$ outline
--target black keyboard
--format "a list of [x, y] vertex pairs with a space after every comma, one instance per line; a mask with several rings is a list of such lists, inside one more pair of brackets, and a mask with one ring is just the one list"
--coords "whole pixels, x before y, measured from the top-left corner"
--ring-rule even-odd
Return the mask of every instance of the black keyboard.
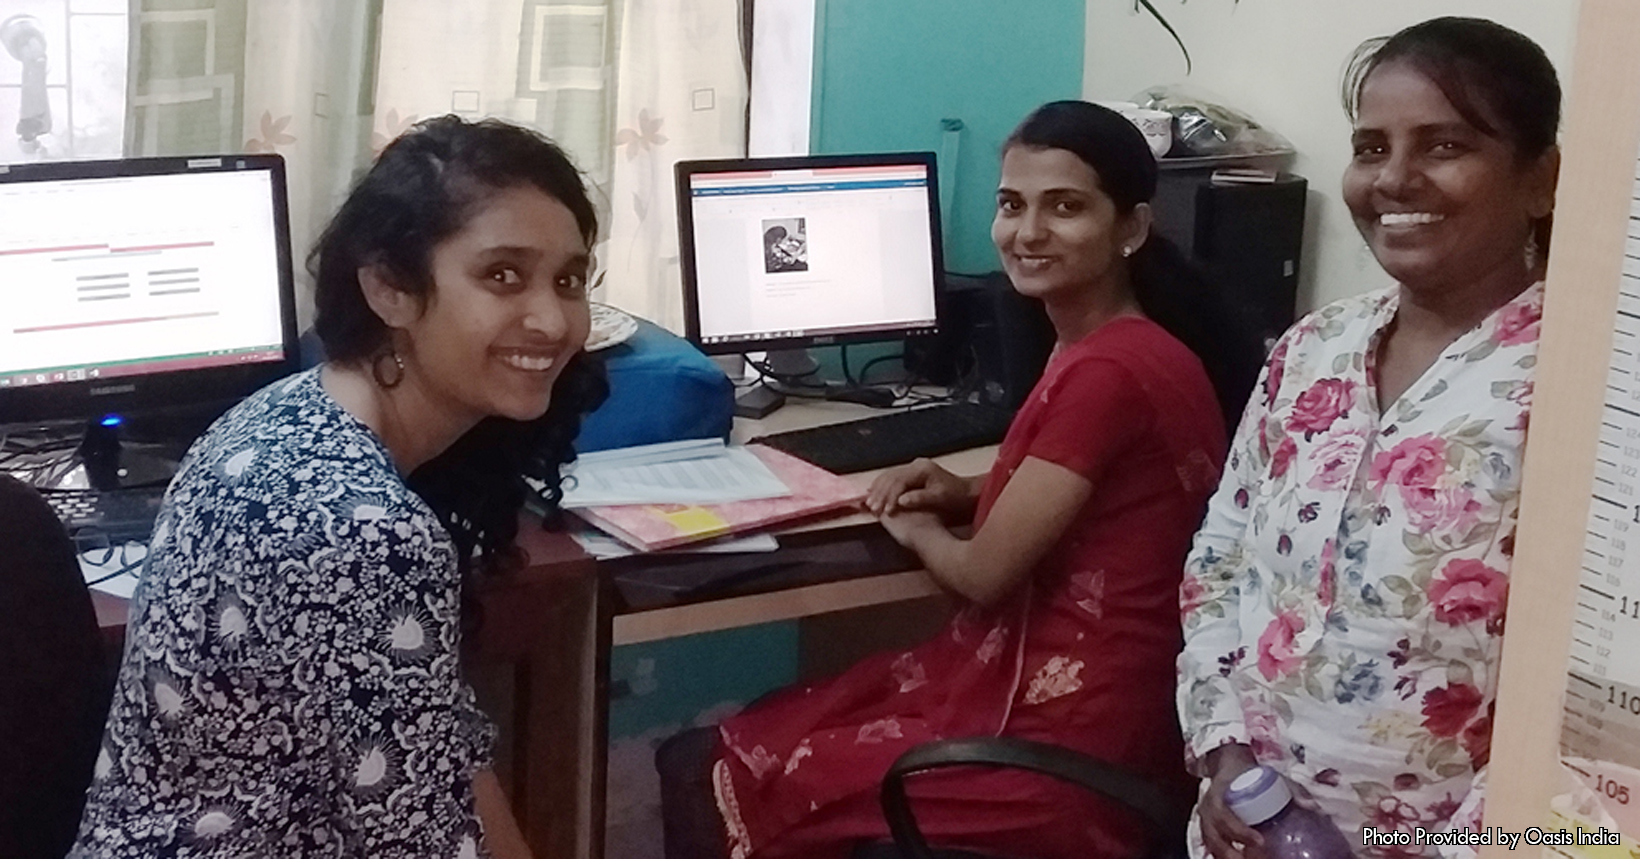
[[47, 491], [42, 493], [72, 536], [79, 540], [91, 537], [107, 539], [111, 543], [129, 541], [145, 542], [151, 535], [163, 496], [164, 486], [106, 491]]
[[967, 402], [936, 405], [878, 415], [846, 422], [772, 434], [750, 439], [790, 454], [838, 474], [857, 473], [904, 463], [920, 457], [933, 457], [970, 448], [994, 444], [1002, 440], [1012, 418], [1011, 411]]

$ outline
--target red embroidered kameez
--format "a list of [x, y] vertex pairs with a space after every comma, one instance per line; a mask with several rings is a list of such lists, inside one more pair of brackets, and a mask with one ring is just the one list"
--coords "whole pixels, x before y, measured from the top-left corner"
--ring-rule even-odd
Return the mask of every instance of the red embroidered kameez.
[[[1066, 746], [1142, 773], [1190, 803], [1195, 785], [1186, 775], [1174, 706], [1175, 660], [1181, 646], [1179, 588], [1184, 558], [1220, 469], [1226, 439], [1214, 393], [1197, 357], [1152, 321], [1133, 316], [1112, 321], [1056, 355], [1012, 425], [978, 499], [976, 527], [981, 527], [1009, 477], [1028, 455], [1058, 464], [1090, 480], [1095, 488], [1084, 509], [1017, 593], [991, 609], [969, 605], [934, 639], [912, 650], [879, 654], [826, 682], [789, 689], [721, 725], [727, 753], [713, 771], [734, 857], [846, 856], [859, 839], [887, 838], [877, 796], [882, 774], [899, 754], [927, 740], [984, 735], [1019, 736]], [[1129, 817], [1084, 791], [1025, 773], [986, 770], [937, 772], [912, 780], [911, 792], [920, 823], [932, 843], [1001, 855], [1085, 857], [1131, 854], [1139, 836]]]

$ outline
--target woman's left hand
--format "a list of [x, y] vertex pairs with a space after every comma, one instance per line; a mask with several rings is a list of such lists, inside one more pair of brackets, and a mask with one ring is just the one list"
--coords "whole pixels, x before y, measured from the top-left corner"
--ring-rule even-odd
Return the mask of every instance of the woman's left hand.
[[894, 539], [903, 546], [915, 550], [917, 541], [920, 535], [927, 533], [930, 529], [945, 532], [945, 527], [939, 515], [925, 510], [909, 510], [902, 507], [897, 512], [879, 517], [879, 521]]

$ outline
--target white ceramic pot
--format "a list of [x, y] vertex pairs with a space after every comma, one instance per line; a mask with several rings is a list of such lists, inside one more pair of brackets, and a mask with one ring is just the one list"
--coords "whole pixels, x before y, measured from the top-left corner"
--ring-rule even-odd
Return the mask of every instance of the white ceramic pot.
[[1155, 156], [1159, 159], [1170, 150], [1173, 141], [1172, 132], [1172, 115], [1166, 111], [1141, 108], [1137, 108], [1130, 112], [1123, 112], [1125, 116], [1141, 131]]

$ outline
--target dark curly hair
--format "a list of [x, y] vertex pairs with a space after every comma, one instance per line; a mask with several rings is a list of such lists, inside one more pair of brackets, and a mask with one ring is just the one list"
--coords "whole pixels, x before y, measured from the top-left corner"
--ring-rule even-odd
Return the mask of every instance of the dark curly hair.
[[[353, 189], [308, 256], [308, 267], [315, 280], [316, 331], [330, 360], [345, 363], [365, 362], [389, 348], [390, 330], [366, 303], [356, 274], [362, 266], [385, 266], [393, 286], [425, 300], [432, 290], [431, 260], [435, 247], [461, 229], [485, 201], [500, 190], [533, 186], [564, 204], [574, 216], [583, 240], [590, 247], [597, 232], [597, 217], [578, 170], [559, 146], [533, 130], [491, 119], [473, 122], [451, 115], [423, 121], [388, 145]], [[462, 575], [514, 566], [519, 511], [532, 491], [524, 478], [535, 478], [546, 486], [539, 498], [552, 521], [561, 498], [560, 467], [574, 459], [574, 445], [582, 417], [602, 403], [609, 393], [604, 368], [596, 355], [580, 352], [569, 361], [556, 383], [546, 414], [529, 422], [489, 416], [440, 454], [414, 471], [406, 481], [445, 523], [457, 547]], [[473, 605], [465, 588], [463, 602], [471, 622]]]

